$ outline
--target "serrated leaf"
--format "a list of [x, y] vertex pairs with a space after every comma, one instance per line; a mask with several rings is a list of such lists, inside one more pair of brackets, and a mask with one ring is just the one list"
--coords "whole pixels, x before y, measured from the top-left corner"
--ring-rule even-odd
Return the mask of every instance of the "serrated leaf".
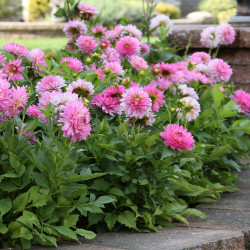
[[187, 225], [189, 225], [189, 223], [186, 218], [179, 214], [173, 214], [175, 215], [170, 215], [177, 220], [182, 222]]
[[204, 213], [199, 210], [191, 208], [187, 208], [189, 209], [185, 209], [182, 213], [184, 215], [189, 215], [201, 218], [205, 218], [207, 217]]
[[117, 220], [123, 225], [124, 225], [129, 228], [132, 228], [138, 230], [136, 226], [136, 217], [134, 213], [129, 211], [125, 211], [121, 213], [120, 213]]
[[59, 234], [68, 238], [76, 241], [79, 242], [76, 232], [75, 232], [69, 228], [64, 226], [53, 226], [53, 227]]
[[0, 234], [4, 234], [8, 232], [8, 230], [7, 226], [0, 221]]
[[20, 222], [26, 226], [31, 229], [33, 229], [33, 225], [34, 225], [38, 228], [41, 229], [41, 227], [38, 217], [33, 213], [29, 211], [24, 210], [23, 213], [23, 215], [16, 220], [19, 222]]
[[79, 218], [79, 215], [75, 214], [70, 214], [72, 215], [67, 215], [63, 222], [63, 225], [70, 228], [71, 227], [75, 226]]
[[1, 199], [0, 202], [0, 217], [1, 219], [3, 215], [10, 211], [12, 207], [12, 203], [10, 199], [11, 198], [7, 198], [5, 199]]
[[107, 213], [104, 220], [106, 223], [109, 230], [112, 230], [116, 222], [117, 222], [118, 216], [117, 214], [109, 213]]
[[96, 200], [94, 202], [95, 205], [102, 206], [104, 204], [110, 203], [114, 201], [115, 201], [115, 199], [111, 197], [107, 196], [102, 196], [100, 197]]
[[91, 240], [89, 239], [93, 239], [97, 236], [96, 235], [94, 232], [82, 229], [77, 229], [76, 232], [78, 234], [81, 236], [86, 237], [84, 238]]
[[209, 157], [209, 160], [213, 160], [212, 161], [216, 159], [220, 158], [225, 155], [229, 153], [229, 146], [222, 146], [220, 147], [216, 147], [211, 153]]

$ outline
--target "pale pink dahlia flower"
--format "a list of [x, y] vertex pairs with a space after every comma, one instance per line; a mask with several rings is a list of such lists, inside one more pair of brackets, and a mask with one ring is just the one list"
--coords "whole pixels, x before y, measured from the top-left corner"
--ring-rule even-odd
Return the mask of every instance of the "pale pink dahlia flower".
[[182, 148], [183, 149], [191, 151], [192, 150], [194, 146], [194, 142], [195, 142], [191, 133], [192, 132], [188, 132], [183, 126], [179, 126], [179, 124], [170, 124], [166, 127], [164, 128], [164, 132], [161, 132], [160, 135], [164, 140], [164, 144], [167, 146], [169, 146], [173, 149], [177, 149], [177, 150], [182, 152]]
[[28, 101], [28, 94], [26, 89], [23, 85], [22, 87], [17, 86], [17, 88], [12, 87], [9, 93], [9, 97], [4, 108], [5, 114], [7, 117], [12, 118], [13, 118], [21, 113], [23, 109], [26, 105]]
[[121, 99], [122, 95], [126, 90], [124, 86], [122, 85], [116, 85], [118, 86], [111, 85], [111, 86], [107, 88], [102, 92], [105, 94], [109, 95], [109, 96], [118, 98], [119, 100]]
[[217, 32], [219, 36], [220, 40], [220, 44], [224, 45], [228, 45], [233, 43], [235, 39], [236, 34], [235, 30], [230, 24], [226, 23], [227, 24], [222, 24], [217, 27]]
[[45, 53], [40, 49], [39, 48], [35, 48], [31, 50], [29, 54], [29, 59], [32, 63], [32, 67], [36, 70], [40, 72], [44, 72], [43, 71], [38, 65], [42, 65], [46, 67], [47, 66], [46, 62], [44, 58], [45, 57]]
[[68, 22], [67, 22], [63, 30], [65, 33], [67, 37], [72, 38], [76, 38], [80, 36], [81, 35], [86, 35], [87, 31], [87, 27], [82, 21], [76, 20], [72, 20]]
[[37, 106], [32, 104], [27, 110], [27, 114], [34, 117], [38, 117], [42, 114], [40, 110], [39, 111]]
[[143, 55], [144, 55], [150, 52], [150, 47], [145, 43], [140, 42], [140, 54]]
[[197, 94], [194, 89], [195, 88], [190, 87], [186, 87], [188, 86], [184, 84], [180, 85], [179, 84], [178, 88], [180, 92], [183, 96], [189, 96], [197, 100], [199, 99], [198, 95]]
[[85, 140], [91, 133], [90, 115], [89, 111], [80, 100], [74, 100], [64, 106], [63, 111], [60, 115], [60, 117], [59, 122], [62, 123], [62, 129], [64, 138], [65, 137], [71, 137], [73, 142], [78, 141]]
[[131, 36], [137, 38], [139, 40], [141, 40], [142, 36], [142, 32], [134, 25], [130, 24], [124, 27], [124, 31], [125, 35]]
[[158, 78], [157, 80], [153, 80], [150, 84], [151, 85], [158, 86], [160, 90], [165, 91], [166, 91], [170, 88], [169, 87], [174, 83], [168, 79], [164, 78]]
[[5, 62], [6, 58], [2, 53], [0, 50], [0, 65], [1, 65]]
[[83, 79], [78, 79], [80, 80], [73, 81], [67, 88], [67, 92], [74, 93], [78, 95], [79, 97], [83, 97], [87, 98], [89, 95], [93, 95], [94, 93], [94, 87], [92, 83], [87, 81]]
[[100, 25], [92, 27], [91, 32], [92, 30], [93, 35], [96, 37], [101, 37], [105, 36], [105, 35], [108, 30], [107, 28], [102, 25]]
[[[181, 104], [182, 102], [183, 107], [185, 110], [186, 120], [189, 122], [196, 119], [199, 115], [200, 111], [200, 105], [198, 101], [192, 97], [188, 96], [189, 97], [185, 97], [181, 99], [180, 100]], [[183, 111], [178, 108], [177, 111], [177, 116], [178, 118], [184, 120]]]
[[206, 64], [206, 65], [210, 62], [211, 58], [211, 57], [208, 53], [204, 52], [196, 52], [194, 53], [190, 56], [188, 61], [195, 62], [197, 64]]
[[141, 88], [136, 87], [132, 87], [128, 89], [127, 89], [125, 93], [122, 94], [121, 105], [123, 110], [124, 110], [127, 117], [133, 117], [142, 119], [151, 109], [152, 105], [152, 102], [148, 94]]
[[98, 9], [90, 5], [84, 4], [79, 4], [78, 7], [78, 14], [80, 18], [87, 20], [89, 20], [98, 15], [99, 13]]
[[110, 95], [104, 93], [100, 93], [93, 97], [91, 104], [92, 107], [95, 108], [101, 108], [103, 112], [110, 114], [112, 116], [116, 114], [121, 114], [121, 107], [119, 103], [119, 99], [115, 97], [111, 97]]
[[103, 66], [105, 66], [105, 70], [103, 71], [108, 70], [110, 70], [112, 74], [113, 73], [114, 73], [118, 75], [123, 75], [124, 73], [124, 72], [123, 68], [120, 63], [114, 62], [108, 62]]
[[129, 57], [129, 59], [128, 59], [132, 66], [134, 68], [138, 71], [142, 70], [143, 69], [147, 69], [149, 67], [147, 63], [144, 59], [144, 58], [141, 57], [136, 55], [132, 55], [134, 56]]
[[45, 94], [44, 93], [56, 91], [61, 91], [61, 88], [65, 86], [65, 81], [62, 77], [58, 76], [49, 75], [51, 76], [46, 76], [44, 77], [37, 83], [36, 88], [36, 92], [41, 95]]
[[9, 60], [9, 63], [7, 64], [3, 64], [4, 68], [5, 69], [3, 69], [6, 74], [9, 81], [11, 80], [15, 82], [16, 80], [20, 80], [24, 79], [21, 73], [25, 68], [21, 66], [22, 60], [20, 59], [16, 59], [18, 60]]
[[5, 51], [17, 56], [24, 57], [22, 58], [27, 58], [29, 55], [29, 50], [24, 46], [14, 43], [7, 43], [3, 46], [3, 50], [5, 50]]
[[76, 40], [76, 44], [80, 50], [81, 51], [84, 53], [91, 53], [96, 49], [97, 45], [95, 40], [90, 36], [81, 36]]
[[133, 37], [127, 36], [126, 36], [119, 39], [116, 44], [116, 49], [121, 56], [127, 58], [133, 55], [137, 55], [139, 53], [140, 49], [140, 44], [139, 40]]
[[225, 82], [229, 81], [230, 78], [232, 74], [232, 70], [230, 66], [225, 62], [221, 59], [216, 58], [216, 59], [210, 61], [209, 66], [208, 64], [210, 73], [210, 78], [214, 83], [219, 82]]
[[111, 30], [107, 31], [106, 36], [106, 38], [111, 40], [112, 41], [113, 41], [119, 38], [120, 36], [121, 38], [121, 36], [124, 31], [124, 26], [123, 26], [119, 24], [115, 26], [113, 30]]
[[148, 85], [143, 87], [143, 90], [148, 93], [149, 96], [152, 101], [152, 107], [151, 107], [153, 111], [159, 112], [159, 108], [162, 107], [165, 102], [164, 99], [164, 95], [162, 91], [158, 90], [155, 86], [151, 85]]
[[66, 58], [62, 58], [61, 63], [66, 62], [67, 62], [66, 66], [70, 68], [74, 71], [78, 72], [82, 72], [83, 68], [82, 62], [78, 59], [74, 57], [64, 57]]
[[3, 111], [5, 106], [9, 99], [10, 87], [11, 86], [9, 82], [5, 79], [1, 79], [0, 77], [0, 111]]
[[109, 40], [101, 40], [103, 41], [98, 40], [98, 42], [101, 48], [104, 50], [112, 46], [111, 45], [111, 44]]
[[120, 56], [117, 50], [113, 48], [108, 48], [104, 50], [103, 53], [102, 57], [105, 64], [106, 61], [107, 62], [112, 62], [121, 63]]
[[[172, 33], [173, 25], [172, 21], [170, 20], [169, 16], [162, 14], [161, 14], [151, 19], [150, 26], [150, 30], [151, 30], [157, 27], [157, 26], [161, 26], [161, 25], [165, 27], [165, 28], [169, 30], [168, 31], [167, 36], [171, 34]], [[156, 35], [159, 31], [159, 28], [157, 28], [157, 30]]]
[[200, 43], [201, 41], [202, 46], [209, 48], [215, 48], [219, 45], [220, 41], [220, 37], [219, 35], [216, 27], [211, 26], [204, 29], [201, 34]]
[[232, 100], [235, 100], [237, 105], [241, 106], [240, 107], [240, 108], [239, 112], [242, 113], [247, 114], [245, 115], [250, 115], [250, 94], [246, 92], [241, 90], [237, 90], [232, 97]]

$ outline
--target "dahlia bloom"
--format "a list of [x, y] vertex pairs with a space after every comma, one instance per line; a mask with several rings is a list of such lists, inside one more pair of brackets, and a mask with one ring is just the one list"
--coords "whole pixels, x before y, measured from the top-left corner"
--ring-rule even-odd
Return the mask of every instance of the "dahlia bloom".
[[109, 96], [118, 98], [119, 100], [121, 99], [122, 95], [126, 90], [124, 86], [122, 85], [116, 85], [118, 86], [111, 85], [111, 86], [107, 88], [102, 92], [105, 94], [109, 95]]
[[163, 78], [165, 78], [173, 81], [175, 79], [175, 75], [177, 71], [175, 65], [176, 64], [171, 64], [162, 62], [157, 64], [154, 66], [158, 66], [160, 71], [158, 75]]
[[61, 63], [66, 62], [67, 62], [66, 66], [70, 68], [74, 71], [78, 72], [82, 72], [83, 68], [82, 62], [78, 59], [74, 57], [64, 57], [66, 58], [62, 58]]
[[144, 55], [150, 52], [150, 47], [145, 43], [140, 42], [140, 51], [141, 55]]
[[139, 40], [141, 40], [142, 36], [142, 32], [134, 25], [130, 24], [124, 27], [124, 31], [125, 35], [131, 36], [137, 38]]
[[93, 97], [91, 104], [92, 107], [95, 108], [101, 108], [103, 112], [110, 114], [112, 116], [116, 114], [121, 114], [121, 107], [119, 103], [119, 99], [115, 97], [111, 97], [110, 95], [104, 93], [100, 93]]
[[224, 45], [228, 45], [233, 43], [235, 39], [236, 33], [234, 29], [230, 24], [226, 23], [227, 24], [222, 24], [217, 27], [217, 32], [219, 36], [220, 40], [220, 44]]
[[215, 48], [219, 45], [220, 41], [220, 37], [216, 28], [216, 27], [211, 26], [206, 28], [202, 31], [200, 41], [202, 45], [203, 46], [209, 48]]
[[133, 37], [127, 36], [126, 36], [119, 39], [116, 44], [116, 49], [120, 55], [121, 56], [127, 58], [133, 55], [137, 55], [139, 53], [140, 49], [140, 44], [139, 40]]
[[45, 53], [40, 49], [39, 48], [35, 48], [31, 50], [29, 54], [29, 59], [32, 63], [32, 67], [36, 70], [40, 72], [44, 72], [43, 71], [38, 65], [42, 65], [46, 67], [47, 66], [46, 62], [44, 58], [45, 57]]
[[197, 94], [194, 89], [195, 88], [190, 87], [186, 87], [188, 86], [184, 84], [180, 85], [179, 84], [178, 88], [180, 92], [183, 96], [189, 96], [197, 100], [199, 99], [198, 95]]
[[65, 137], [71, 137], [73, 142], [77, 141], [85, 140], [91, 133], [90, 115], [89, 111], [80, 100], [74, 100], [64, 106], [63, 111], [60, 115], [60, 117], [59, 122], [62, 123], [62, 129], [64, 138]]
[[21, 66], [22, 60], [20, 59], [16, 59], [18, 60], [9, 60], [9, 63], [7, 64], [3, 64], [4, 68], [5, 69], [3, 69], [6, 74], [9, 81], [11, 80], [15, 82], [16, 80], [20, 80], [24, 79], [21, 73], [25, 68]]
[[76, 40], [76, 44], [80, 50], [84, 53], [88, 53], [88, 54], [92, 52], [92, 51], [96, 49], [97, 45], [95, 40], [90, 36], [81, 36]]
[[138, 71], [142, 70], [143, 69], [147, 69], [149, 67], [147, 63], [142, 57], [135, 55], [132, 56], [128, 58], [130, 59], [128, 59], [132, 66], [134, 68]]
[[105, 64], [106, 61], [107, 62], [112, 62], [121, 63], [120, 56], [117, 50], [113, 48], [108, 48], [104, 50], [103, 53], [102, 57]]
[[11, 86], [9, 82], [5, 79], [1, 79], [0, 77], [0, 111], [3, 111], [5, 106], [9, 99], [10, 86]]
[[[167, 29], [169, 29], [167, 35], [167, 36], [171, 34], [172, 33], [173, 25], [172, 21], [170, 20], [169, 16], [162, 14], [161, 14], [151, 19], [150, 26], [150, 30], [151, 30], [157, 27], [158, 26], [162, 25]], [[159, 31], [159, 28], [158, 28], [156, 33], [160, 32]]]
[[136, 87], [132, 87], [128, 89], [127, 89], [125, 93], [122, 94], [121, 105], [123, 110], [124, 110], [127, 117], [134, 117], [142, 119], [151, 109], [152, 105], [152, 102], [148, 94], [141, 88]]
[[98, 15], [99, 13], [98, 9], [92, 6], [85, 4], [79, 4], [78, 7], [78, 16], [83, 19], [88, 20], [89, 20]]
[[212, 83], [221, 82], [225, 82], [229, 81], [230, 78], [232, 74], [232, 70], [230, 66], [225, 62], [221, 59], [217, 59], [219, 58], [212, 60], [211, 60], [208, 66], [209, 68], [210, 73], [210, 77], [209, 78], [214, 82]]
[[27, 110], [27, 114], [34, 117], [39, 117], [41, 115], [41, 111], [37, 109], [39, 108], [37, 106], [32, 104]]
[[7, 79], [7, 75], [4, 73], [3, 69], [0, 69], [0, 79]]
[[115, 39], [119, 39], [120, 35], [121, 36], [124, 31], [124, 26], [123, 26], [119, 24], [115, 26], [113, 30], [111, 30], [107, 31], [106, 36], [106, 38], [111, 40], [112, 41], [117, 40]]
[[211, 57], [208, 53], [202, 52], [196, 52], [194, 53], [190, 56], [188, 61], [195, 62], [197, 64], [206, 64], [206, 65], [210, 62], [211, 58]]
[[165, 91], [167, 91], [172, 84], [173, 84], [172, 81], [168, 80], [170, 79], [161, 78], [156, 79], [158, 80], [154, 80], [149, 84], [151, 85], [158, 86], [160, 90]]
[[101, 37], [105, 36], [105, 35], [108, 30], [107, 28], [102, 25], [100, 25], [92, 27], [91, 32], [92, 30], [93, 35], [96, 37]]
[[44, 77], [37, 83], [36, 88], [36, 92], [41, 95], [45, 94], [44, 93], [56, 91], [61, 91], [61, 88], [65, 86], [65, 81], [62, 77], [58, 76], [49, 75], [51, 76], [46, 76]]
[[247, 114], [245, 115], [250, 115], [250, 94], [246, 92], [241, 90], [237, 90], [231, 98], [236, 101], [236, 104], [240, 106], [240, 108], [239, 112], [242, 113]]
[[5, 115], [10, 118], [14, 118], [15, 116], [20, 114], [23, 109], [26, 105], [28, 101], [28, 94], [26, 89], [23, 85], [22, 87], [17, 86], [17, 88], [12, 87], [10, 90], [9, 95], [8, 101], [6, 103], [5, 108], [4, 106]]
[[75, 50], [74, 45], [74, 41], [75, 43], [74, 38], [70, 38], [67, 42], [66, 48], [71, 51], [74, 51]]
[[112, 46], [111, 45], [111, 44], [109, 40], [101, 40], [103, 41], [98, 40], [98, 42], [101, 48], [105, 50], [106, 49]]
[[[192, 97], [188, 96], [181, 99], [180, 100], [180, 101], [185, 109], [186, 108], [185, 114], [186, 116], [186, 120], [189, 122], [196, 119], [199, 115], [200, 111], [200, 105], [197, 100]], [[180, 109], [177, 109], [177, 116], [178, 118], [184, 120], [183, 113]]]
[[179, 126], [179, 124], [170, 124], [166, 127], [164, 128], [164, 132], [161, 132], [160, 135], [164, 140], [164, 144], [167, 146], [169, 146], [173, 149], [177, 149], [177, 150], [182, 152], [182, 148], [183, 149], [191, 151], [192, 150], [194, 146], [194, 142], [195, 142], [191, 133], [192, 132], [188, 132], [183, 126]]
[[164, 95], [162, 91], [158, 90], [155, 86], [151, 85], [148, 85], [143, 87], [143, 91], [147, 92], [152, 102], [152, 107], [151, 107], [153, 111], [159, 112], [159, 108], [163, 106], [163, 102], [164, 103], [166, 102], [162, 99], [164, 99]]
[[82, 21], [76, 20], [70, 20], [70, 21], [66, 23], [64, 28], [63, 30], [65, 33], [67, 37], [72, 38], [76, 38], [80, 36], [81, 35], [86, 35], [87, 31], [87, 27]]
[[24, 46], [14, 43], [7, 43], [3, 46], [3, 50], [17, 56], [24, 57], [22, 58], [27, 58], [29, 55], [29, 50]]
[[[139, 126], [141, 127], [150, 126], [155, 122], [155, 118], [154, 118], [155, 116], [153, 112], [151, 111], [149, 111], [142, 119], [138, 119], [135, 121], [135, 127], [139, 127]], [[127, 119], [129, 125], [132, 126], [134, 123], [134, 122], [133, 118], [128, 118], [130, 119]]]
[[110, 70], [112, 74], [113, 73], [114, 73], [118, 75], [123, 75], [124, 73], [124, 71], [122, 67], [119, 63], [113, 62], [108, 62], [103, 66], [105, 66], [105, 70]]
[[5, 62], [6, 58], [2, 53], [0, 50], [0, 65], [1, 65]]
[[79, 97], [83, 97], [87, 98], [89, 95], [93, 95], [94, 93], [94, 85], [93, 87], [92, 83], [88, 82], [83, 79], [78, 79], [80, 80], [74, 81], [67, 87], [67, 92], [74, 93], [78, 95]]

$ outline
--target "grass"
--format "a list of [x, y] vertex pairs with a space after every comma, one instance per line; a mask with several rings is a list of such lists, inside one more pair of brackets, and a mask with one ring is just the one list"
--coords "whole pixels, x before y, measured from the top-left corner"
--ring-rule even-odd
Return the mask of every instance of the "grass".
[[45, 51], [52, 50], [57, 50], [61, 49], [61, 47], [65, 46], [66, 42], [67, 42], [68, 38], [64, 37], [60, 37], [58, 38], [49, 38], [31, 39], [0, 39], [0, 49], [2, 49], [4, 44], [8, 42], [14, 42], [27, 47], [29, 49], [35, 48], [39, 48]]

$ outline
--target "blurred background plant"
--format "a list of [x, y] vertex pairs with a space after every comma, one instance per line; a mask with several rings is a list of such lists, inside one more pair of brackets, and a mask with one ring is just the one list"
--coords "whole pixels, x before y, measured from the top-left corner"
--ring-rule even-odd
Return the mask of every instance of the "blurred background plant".
[[176, 6], [172, 4], [167, 4], [163, 2], [159, 2], [156, 6], [155, 11], [157, 14], [161, 14], [170, 15], [168, 16], [172, 19], [176, 19], [180, 18], [180, 9]]
[[30, 21], [32, 21], [32, 22], [40, 20], [40, 19], [45, 17], [46, 13], [48, 13], [48, 12], [50, 8], [49, 3], [50, 5], [50, 0], [30, 0], [29, 3], [28, 8]]
[[221, 1], [215, 0], [204, 0], [199, 4], [198, 9], [201, 11], [206, 11], [212, 13], [216, 18], [218, 23], [225, 23], [229, 21], [236, 13], [236, 7], [237, 5], [236, 0], [219, 0]]
[[17, 15], [18, 12], [21, 11], [22, 7], [21, 6], [20, 1], [16, 0], [0, 0], [0, 19], [4, 19], [8, 17], [9, 18], [13, 16]]

